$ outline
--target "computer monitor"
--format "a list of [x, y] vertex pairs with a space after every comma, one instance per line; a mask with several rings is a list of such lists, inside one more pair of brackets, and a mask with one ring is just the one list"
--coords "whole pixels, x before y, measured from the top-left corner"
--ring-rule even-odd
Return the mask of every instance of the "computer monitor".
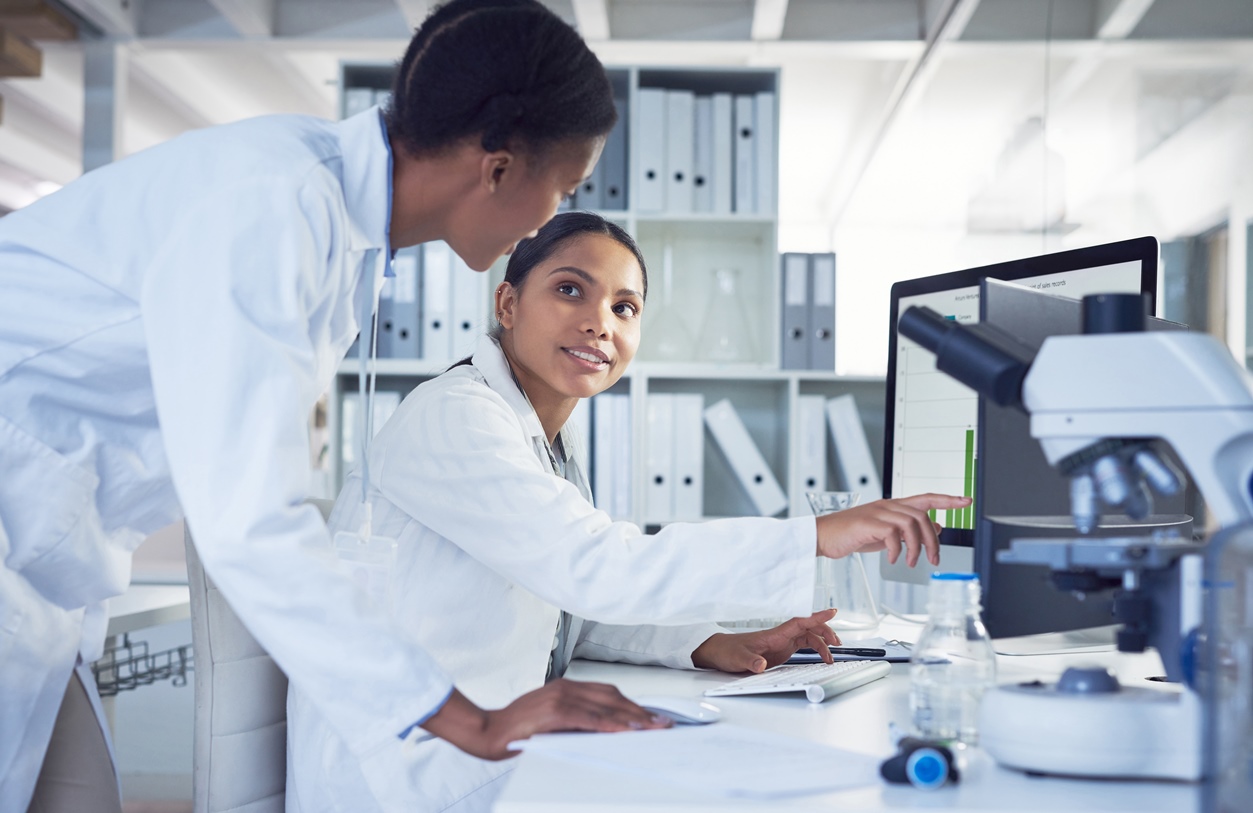
[[[998, 562], [996, 556], [1019, 538], [1072, 538], [1079, 535], [1070, 516], [1070, 480], [1050, 466], [1037, 440], [1030, 436], [1030, 418], [1019, 409], [998, 406], [988, 398], [979, 398], [976, 447], [981, 451], [974, 468], [975, 488], [974, 570], [981, 578], [984, 623], [994, 639], [1113, 625], [1111, 591], [1082, 597], [1054, 586], [1048, 568]], [[1048, 337], [1082, 333], [1082, 302], [1015, 284], [986, 278], [980, 284], [980, 322], [997, 327], [1036, 352]], [[1140, 536], [1160, 530], [1190, 535], [1192, 521], [1185, 509], [1187, 497], [1182, 493], [1168, 498], [1154, 497], [1154, 513], [1144, 520], [1132, 520], [1121, 514], [1105, 514], [1089, 537]], [[1183, 326], [1149, 317], [1146, 330], [1177, 329]]]
[[[935, 519], [943, 525], [941, 567], [891, 565], [881, 556], [881, 573], [885, 579], [925, 583], [933, 571], [977, 571], [973, 554], [980, 503], [977, 476], [979, 455], [979, 398], [973, 391], [935, 369], [934, 355], [898, 333], [899, 315], [912, 305], [925, 305], [961, 323], [975, 323], [980, 317], [980, 281], [986, 278], [1009, 281], [1076, 300], [1089, 293], [1145, 292], [1155, 301], [1157, 290], [1158, 243], [1154, 237], [1141, 238], [1044, 255], [899, 282], [891, 288], [888, 368], [887, 372], [883, 487], [886, 497], [901, 497], [930, 491], [975, 497], [975, 505], [961, 511], [939, 512]], [[1033, 515], [1068, 512], [1064, 511], [1031, 511]]]

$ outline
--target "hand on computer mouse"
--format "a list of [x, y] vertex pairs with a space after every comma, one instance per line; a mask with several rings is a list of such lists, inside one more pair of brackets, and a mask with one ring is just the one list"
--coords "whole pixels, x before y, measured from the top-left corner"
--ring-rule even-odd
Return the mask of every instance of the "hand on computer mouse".
[[916, 565], [924, 549], [931, 565], [939, 565], [938, 527], [926, 513], [934, 509], [954, 509], [970, 505], [971, 498], [929, 493], [903, 498], [877, 501], [817, 517], [817, 551], [819, 555], [837, 558], [861, 551], [869, 552], [887, 550], [889, 561], [895, 563], [904, 551], [908, 566]]
[[784, 663], [800, 648], [811, 647], [821, 653], [827, 663], [833, 662], [827, 645], [839, 645], [840, 640], [827, 624], [834, 616], [837, 610], [827, 609], [805, 617], [793, 618], [771, 629], [745, 633], [721, 633], [710, 636], [692, 654], [693, 666], [728, 672], [746, 672], [759, 673], [770, 667]]

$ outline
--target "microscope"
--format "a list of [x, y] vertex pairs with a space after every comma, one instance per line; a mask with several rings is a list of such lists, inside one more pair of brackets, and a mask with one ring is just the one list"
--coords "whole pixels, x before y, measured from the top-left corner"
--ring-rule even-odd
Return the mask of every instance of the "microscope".
[[980, 744], [1001, 764], [1031, 772], [1074, 776], [1195, 780], [1203, 776], [1204, 713], [1195, 668], [1202, 628], [1203, 583], [1215, 581], [1205, 573], [1206, 544], [1169, 534], [1092, 539], [1102, 505], [1138, 519], [1150, 514], [1153, 492], [1172, 495], [1182, 487], [1180, 475], [1158, 453], [1158, 444], [1168, 444], [1192, 478], [1225, 534], [1253, 522], [1253, 397], [1247, 375], [1222, 344], [1206, 334], [1182, 331], [1145, 331], [1145, 300], [1139, 295], [1108, 294], [1084, 297], [1084, 334], [1048, 337], [1036, 353], [989, 324], [962, 326], [926, 308], [910, 308], [900, 317], [899, 332], [936, 354], [936, 367], [1001, 406], [1019, 408], [1030, 416], [1030, 430], [1051, 465], [1070, 478], [1071, 514], [1078, 535], [1069, 539], [1017, 539], [997, 556], [999, 561], [1047, 567], [1056, 588], [1081, 593], [1114, 590], [1118, 650], [1137, 653], [1152, 645], [1161, 656], [1169, 684], [1125, 686], [1103, 668], [1070, 669], [1055, 683], [1006, 684], [986, 693], [981, 707]]

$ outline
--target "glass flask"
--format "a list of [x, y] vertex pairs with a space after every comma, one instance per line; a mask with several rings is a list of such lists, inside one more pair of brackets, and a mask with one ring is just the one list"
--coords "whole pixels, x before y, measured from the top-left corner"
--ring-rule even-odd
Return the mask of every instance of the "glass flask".
[[[817, 557], [813, 610], [817, 611], [834, 607], [839, 611], [829, 625], [836, 630], [876, 631], [880, 622], [878, 609], [860, 552], [837, 559]], [[820, 516], [853, 507], [859, 503], [860, 492], [806, 492], [806, 497], [815, 516]]]
[[739, 363], [751, 361], [755, 358], [755, 349], [748, 312], [739, 292], [739, 269], [722, 267], [712, 270], [712, 285], [697, 348], [699, 361], [718, 363]]

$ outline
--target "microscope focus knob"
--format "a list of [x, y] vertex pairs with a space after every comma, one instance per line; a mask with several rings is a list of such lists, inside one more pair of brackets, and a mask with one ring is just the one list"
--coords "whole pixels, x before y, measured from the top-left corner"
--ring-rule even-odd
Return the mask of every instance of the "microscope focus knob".
[[1120, 686], [1117, 679], [1110, 671], [1102, 667], [1072, 667], [1066, 669], [1058, 681], [1057, 692], [1068, 694], [1101, 694], [1119, 692]]
[[1082, 307], [1083, 334], [1103, 334], [1145, 331], [1146, 327], [1146, 317], [1149, 312], [1149, 296], [1145, 294], [1116, 293], [1118, 294], [1092, 294], [1084, 296]]

